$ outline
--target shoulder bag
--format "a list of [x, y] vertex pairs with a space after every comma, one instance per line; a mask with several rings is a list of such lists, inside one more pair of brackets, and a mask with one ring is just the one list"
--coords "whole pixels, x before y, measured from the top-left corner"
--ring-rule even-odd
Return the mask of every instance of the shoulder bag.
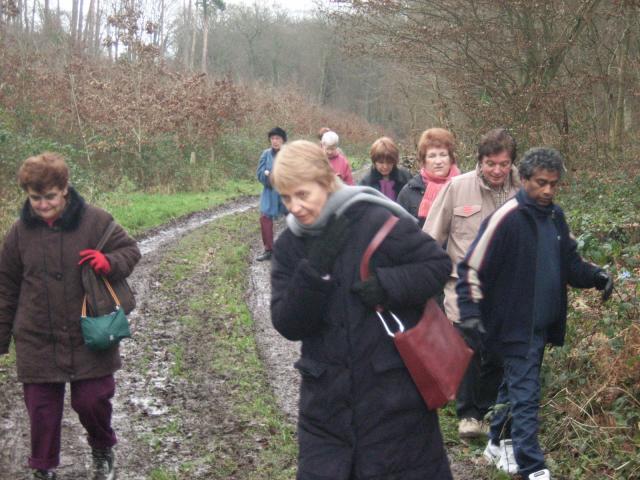
[[[376, 306], [376, 312], [387, 334], [392, 338], [399, 353], [416, 386], [429, 409], [437, 409], [454, 399], [473, 353], [437, 304], [433, 297], [427, 301], [423, 314], [414, 328], [406, 329], [400, 319], [392, 311], [387, 312], [399, 328], [394, 333], [385, 320], [385, 310], [381, 305]], [[365, 251], [360, 266], [360, 277], [363, 282], [369, 277], [369, 263], [373, 254], [398, 221], [397, 217], [391, 216], [376, 234]]]
[[121, 339], [131, 337], [131, 334], [128, 320], [117, 296], [110, 283], [106, 278], [102, 277], [105, 287], [111, 296], [113, 305], [111, 312], [107, 314], [93, 317], [87, 316], [87, 295], [84, 296], [81, 314], [81, 327], [85, 344], [90, 350], [96, 351], [105, 350], [119, 343]]
[[[114, 301], [111, 294], [105, 284], [110, 283], [111, 287], [118, 298], [121, 306], [125, 314], [129, 314], [136, 306], [135, 297], [125, 277], [124, 278], [109, 282], [103, 276], [96, 274], [87, 262], [82, 266], [81, 275], [82, 283], [86, 299], [88, 313], [95, 316], [105, 315], [111, 313], [114, 309]], [[101, 251], [116, 227], [115, 221], [112, 221], [108, 226], [98, 244], [96, 245], [95, 250]]]

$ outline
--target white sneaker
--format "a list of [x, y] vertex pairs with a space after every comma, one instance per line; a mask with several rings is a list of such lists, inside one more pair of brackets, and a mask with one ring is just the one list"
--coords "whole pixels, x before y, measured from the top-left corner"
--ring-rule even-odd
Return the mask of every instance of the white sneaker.
[[528, 477], [529, 480], [551, 480], [550, 472], [548, 469], [544, 469], [530, 474]]
[[[500, 449], [500, 456], [499, 460], [497, 464], [497, 468], [510, 474], [514, 474], [518, 472], [518, 465], [515, 459], [515, 456], [511, 439], [507, 439], [505, 440], [501, 440], [498, 448]], [[544, 480], [544, 476], [539, 479], [537, 477], [536, 480]]]
[[459, 437], [462, 438], [476, 438], [488, 435], [489, 428], [487, 423], [473, 418], [465, 418], [460, 420], [458, 427]]
[[500, 460], [501, 450], [499, 445], [494, 445], [490, 439], [483, 453], [484, 458], [488, 460], [492, 464], [497, 466]]

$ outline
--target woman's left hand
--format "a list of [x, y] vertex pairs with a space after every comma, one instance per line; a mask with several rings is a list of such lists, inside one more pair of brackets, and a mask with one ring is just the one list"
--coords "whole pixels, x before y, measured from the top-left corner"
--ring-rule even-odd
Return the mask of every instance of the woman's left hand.
[[89, 265], [93, 268], [94, 272], [100, 275], [108, 275], [111, 270], [111, 266], [108, 260], [103, 253], [97, 250], [89, 249], [84, 249], [79, 254], [81, 258], [78, 264], [79, 266], [89, 261]]
[[388, 295], [378, 280], [377, 276], [374, 275], [364, 281], [357, 281], [351, 288], [351, 292], [357, 294], [363, 303], [368, 307], [374, 308], [378, 305], [384, 305], [388, 299]]

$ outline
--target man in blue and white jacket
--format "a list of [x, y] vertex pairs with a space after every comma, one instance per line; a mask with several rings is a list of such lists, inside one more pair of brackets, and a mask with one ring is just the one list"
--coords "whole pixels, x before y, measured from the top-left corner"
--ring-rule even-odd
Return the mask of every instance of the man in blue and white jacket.
[[[563, 346], [566, 329], [567, 301], [567, 284], [579, 288], [596, 288], [604, 291], [602, 299], [607, 300], [613, 290], [613, 281], [605, 271], [583, 260], [577, 252], [577, 244], [570, 232], [562, 209], [553, 202], [564, 167], [562, 156], [555, 149], [535, 148], [526, 152], [519, 166], [522, 188], [515, 196], [484, 221], [478, 234], [458, 269], [459, 280], [456, 287], [461, 321], [459, 328], [470, 346], [501, 357], [504, 364], [504, 377], [495, 404], [508, 404], [508, 408], [498, 411], [492, 420], [489, 443], [483, 454], [501, 469], [511, 473], [519, 473], [528, 480], [547, 480], [551, 477], [537, 438], [540, 395], [540, 368], [546, 343]], [[507, 421], [511, 413], [511, 426]]]

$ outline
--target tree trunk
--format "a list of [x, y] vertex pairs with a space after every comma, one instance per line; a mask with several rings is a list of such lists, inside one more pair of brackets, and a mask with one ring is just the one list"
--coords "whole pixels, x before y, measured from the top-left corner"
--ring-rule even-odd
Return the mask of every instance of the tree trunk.
[[78, 44], [82, 42], [82, 38], [83, 10], [83, 0], [79, 0], [78, 17], [77, 34], [76, 36]]
[[191, 45], [191, 49], [189, 61], [189, 68], [192, 72], [195, 67], [195, 61], [196, 43], [197, 25], [195, 11], [192, 20], [192, 30]]
[[616, 77], [616, 97], [613, 126], [610, 138], [610, 150], [616, 159], [621, 160], [623, 156], [623, 145], [625, 126], [625, 120], [624, 116], [625, 110], [625, 80], [629, 53], [630, 41], [630, 30], [628, 26], [623, 35], [619, 49], [618, 65]]
[[31, 17], [31, 31], [34, 32], [35, 32], [35, 18], [36, 4], [37, 0], [34, 0], [33, 3]]
[[165, 1], [163, 0], [161, 2], [161, 10], [160, 15], [158, 32], [159, 42], [158, 44], [160, 57], [163, 58], [164, 56], [164, 25], [165, 5]]
[[78, 10], [78, 0], [72, 0], [72, 12], [70, 28], [71, 40], [71, 44], [75, 46], [77, 36]]
[[99, 54], [101, 45], [100, 44], [101, 25], [101, 21], [102, 13], [100, 9], [100, 0], [96, 0], [95, 22], [95, 26], [94, 37], [92, 41], [94, 54], [97, 55]]
[[208, 44], [209, 22], [209, 18], [206, 3], [203, 10], [203, 39], [202, 52], [201, 69], [202, 73], [207, 74], [207, 64]]
[[93, 37], [95, 14], [95, 0], [90, 0], [88, 12], [85, 21], [84, 34], [83, 43], [91, 52], [92, 41]]
[[49, 30], [50, 24], [50, 0], [44, 0], [44, 19], [43, 17], [44, 28], [45, 32]]
[[[186, 70], [189, 68], [189, 32], [193, 29], [193, 25], [191, 23], [191, 0], [189, 0], [189, 7], [187, 8], [183, 2], [182, 7], [184, 27], [184, 33], [182, 39], [182, 46], [183, 50], [182, 55], [182, 64]], [[187, 27], [191, 27], [190, 29]]]

